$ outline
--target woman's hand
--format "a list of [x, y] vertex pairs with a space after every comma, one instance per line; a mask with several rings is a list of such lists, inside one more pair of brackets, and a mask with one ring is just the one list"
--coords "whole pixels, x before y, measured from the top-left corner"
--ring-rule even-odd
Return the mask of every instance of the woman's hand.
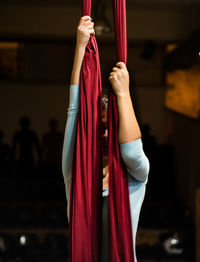
[[77, 46], [82, 47], [86, 47], [89, 41], [91, 35], [95, 35], [94, 27], [94, 23], [91, 21], [91, 17], [87, 16], [84, 16], [80, 18], [79, 24], [77, 30]]
[[112, 72], [110, 73], [109, 80], [111, 82], [113, 91], [115, 92], [117, 100], [117, 104], [119, 117], [119, 125], [118, 138], [119, 144], [129, 143], [130, 142], [136, 140], [141, 137], [141, 132], [135, 114], [130, 94], [129, 89], [129, 74], [125, 64], [122, 62], [116, 63], [116, 67], [114, 67]]
[[116, 68], [115, 66], [110, 74], [109, 79], [109, 80], [112, 86], [112, 88], [116, 96], [125, 96], [129, 95], [129, 74], [125, 64], [123, 62], [119, 62], [116, 64]]
[[93, 36], [95, 34], [94, 29], [94, 24], [89, 16], [83, 16], [85, 17], [81, 17], [77, 30], [77, 40], [75, 54], [73, 67], [71, 77], [71, 86], [72, 84], [79, 85], [80, 83], [80, 74], [83, 58], [85, 53], [85, 49], [92, 33]]

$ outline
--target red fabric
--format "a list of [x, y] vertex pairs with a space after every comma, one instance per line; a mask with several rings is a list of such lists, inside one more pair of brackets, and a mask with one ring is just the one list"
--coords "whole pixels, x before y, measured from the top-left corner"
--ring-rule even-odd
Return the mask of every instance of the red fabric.
[[[111, 229], [110, 236], [111, 240], [110, 241], [110, 261], [115, 262], [134, 262], [133, 248], [133, 244], [131, 222], [131, 218], [129, 200], [129, 195], [128, 182], [127, 175], [120, 156], [118, 140], [118, 128], [119, 124], [117, 103], [115, 95], [110, 88], [109, 99], [108, 121], [109, 133], [109, 201], [110, 221], [110, 225]], [[113, 13], [115, 28], [115, 35], [117, 46], [117, 61], [120, 61], [126, 63], [127, 59], [127, 50], [126, 27], [126, 11], [125, 0], [113, 0]]]
[[[73, 159], [70, 193], [70, 219], [69, 223], [70, 231], [70, 262], [100, 262], [101, 214], [102, 182], [102, 128], [101, 124], [102, 96], [100, 67], [97, 43], [94, 36], [91, 36], [90, 40], [87, 46], [81, 71], [80, 84], [80, 105], [75, 147]], [[118, 141], [118, 115], [115, 95], [111, 92], [109, 96], [109, 201], [111, 237], [110, 248], [110, 262], [133, 262], [133, 250], [128, 187], [127, 177], [122, 164], [120, 157]], [[116, 26], [118, 49], [118, 61], [122, 61], [126, 62], [126, 29], [125, 0], [116, 0], [113, 2], [115, 9]], [[91, 9], [91, 0], [83, 0], [83, 15], [90, 15]]]
[[97, 262], [99, 257], [100, 238], [101, 197], [102, 176], [101, 151], [101, 83], [100, 69], [98, 51], [96, 41], [94, 37], [92, 37], [87, 47], [82, 66], [80, 81], [80, 113], [78, 121], [76, 143], [72, 172], [70, 195], [70, 237], [71, 245], [70, 249], [71, 253], [71, 262]]

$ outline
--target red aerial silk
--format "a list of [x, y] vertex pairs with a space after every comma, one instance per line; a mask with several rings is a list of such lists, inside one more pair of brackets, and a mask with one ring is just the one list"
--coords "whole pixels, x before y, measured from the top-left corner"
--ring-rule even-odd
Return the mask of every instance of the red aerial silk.
[[[110, 250], [111, 254], [110, 259], [111, 262], [134, 262], [133, 245], [132, 233], [131, 224], [131, 218], [129, 200], [128, 178], [120, 156], [118, 141], [118, 129], [119, 123], [117, 105], [116, 101], [116, 97], [111, 89], [109, 96], [108, 120], [109, 138], [109, 200], [110, 222], [111, 231]], [[126, 65], [127, 59], [127, 50], [126, 27], [126, 4], [125, 0], [113, 0], [113, 13], [115, 28], [115, 34], [117, 46], [117, 60], [125, 63]]]
[[[102, 187], [102, 126], [101, 122], [102, 104], [102, 92], [100, 67], [98, 49], [95, 37], [91, 36], [90, 40], [87, 46], [82, 66], [80, 80], [80, 105], [75, 147], [74, 152], [71, 178], [70, 197], [70, 219], [69, 223], [70, 233], [70, 262], [100, 262], [101, 228], [101, 209]], [[108, 120], [109, 132], [109, 201], [110, 223], [110, 262], [134, 262], [130, 208], [129, 203], [129, 196], [127, 175], [120, 156], [118, 141], [118, 113], [115, 94], [110, 89], [109, 100]], [[113, 10], [115, 21], [115, 30], [117, 41], [117, 61], [122, 61], [126, 63], [127, 50], [126, 39], [126, 15], [125, 0], [113, 0]], [[83, 0], [83, 15], [91, 15], [91, 0]]]

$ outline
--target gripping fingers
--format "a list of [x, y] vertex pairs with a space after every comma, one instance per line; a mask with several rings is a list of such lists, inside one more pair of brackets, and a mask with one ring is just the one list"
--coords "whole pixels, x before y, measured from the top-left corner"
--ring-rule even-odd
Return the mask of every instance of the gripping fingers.
[[89, 26], [93, 24], [94, 23], [89, 20], [86, 21], [85, 20], [82, 24], [85, 26]]
[[93, 30], [93, 26], [91, 25], [92, 26], [88, 26], [87, 29], [92, 30]]
[[113, 67], [112, 71], [115, 72], [117, 72], [119, 69], [120, 68], [114, 67]]
[[108, 78], [111, 83], [113, 79], [113, 76], [109, 76], [109, 78]]
[[119, 68], [122, 69], [126, 68], [126, 67], [125, 63], [121, 62], [119, 62], [115, 65]]
[[90, 29], [89, 31], [88, 29], [89, 34], [95, 34], [95, 33], [94, 29]]
[[81, 17], [81, 20], [84, 21], [90, 20], [91, 22], [92, 18], [89, 16], [85, 16]]

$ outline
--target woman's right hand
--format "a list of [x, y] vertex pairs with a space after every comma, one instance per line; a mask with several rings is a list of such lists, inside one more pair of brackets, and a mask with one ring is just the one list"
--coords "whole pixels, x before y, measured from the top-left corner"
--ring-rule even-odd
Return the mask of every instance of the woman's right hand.
[[91, 21], [91, 17], [89, 16], [84, 16], [80, 18], [79, 24], [77, 30], [77, 46], [82, 47], [86, 47], [89, 41], [91, 35], [95, 35], [94, 27], [94, 23]]

